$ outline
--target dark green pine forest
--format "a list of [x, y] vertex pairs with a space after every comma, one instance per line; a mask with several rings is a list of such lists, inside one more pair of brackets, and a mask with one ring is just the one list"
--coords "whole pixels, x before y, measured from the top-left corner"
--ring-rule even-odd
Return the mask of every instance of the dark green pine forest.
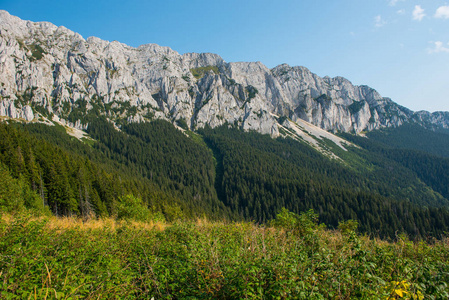
[[[330, 159], [304, 143], [288, 138], [275, 138], [226, 126], [213, 129], [207, 127], [196, 132], [180, 131], [168, 122], [159, 120], [137, 124], [125, 124], [118, 130], [102, 117], [90, 122], [87, 132], [92, 139], [79, 140], [67, 134], [64, 127], [40, 124], [0, 123], [0, 208], [12, 212], [26, 208], [34, 211], [51, 213], [58, 216], [77, 216], [85, 218], [107, 216], [145, 218], [161, 218], [171, 221], [206, 217], [212, 220], [246, 220], [262, 224], [271, 220], [284, 208], [296, 213], [313, 209], [319, 216], [321, 222], [334, 229], [342, 221], [351, 219], [359, 221], [361, 232], [384, 238], [394, 238], [400, 233], [406, 233], [411, 238], [439, 238], [449, 231], [449, 147], [449, 135], [426, 130], [421, 127], [409, 125], [393, 129], [369, 133], [368, 138], [347, 134], [341, 136], [356, 145], [344, 151], [330, 141], [324, 141], [323, 145], [338, 155], [342, 159]], [[432, 135], [440, 137], [431, 139]]]

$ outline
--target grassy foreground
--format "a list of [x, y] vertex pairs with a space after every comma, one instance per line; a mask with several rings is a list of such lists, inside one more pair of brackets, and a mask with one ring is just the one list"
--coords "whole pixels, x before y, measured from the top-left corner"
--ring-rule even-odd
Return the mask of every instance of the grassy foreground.
[[431, 244], [420, 242], [412, 242], [403, 237], [392, 243], [357, 235], [346, 222], [338, 231], [332, 231], [310, 224], [302, 227], [293, 226], [280, 217], [270, 226], [263, 227], [249, 223], [212, 223], [202, 220], [172, 224], [156, 223], [142, 223], [109, 219], [84, 222], [75, 218], [36, 217], [3, 215], [0, 221], [0, 299], [246, 299], [449, 299], [449, 240], [436, 241]]

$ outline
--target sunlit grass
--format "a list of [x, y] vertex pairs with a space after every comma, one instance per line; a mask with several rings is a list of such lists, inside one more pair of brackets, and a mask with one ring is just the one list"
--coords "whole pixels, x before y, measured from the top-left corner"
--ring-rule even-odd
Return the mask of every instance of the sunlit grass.
[[[150, 230], [156, 230], [163, 231], [168, 225], [166, 222], [158, 221], [140, 222], [132, 220], [118, 220], [112, 217], [104, 218], [93, 218], [85, 219], [78, 217], [35, 216], [29, 215], [24, 219], [28, 222], [45, 221], [45, 228], [52, 230], [67, 230], [71, 229], [84, 230], [106, 230], [115, 231], [121, 227], [129, 227]], [[1, 214], [0, 219], [7, 224], [13, 223], [17, 218], [11, 214]]]
[[187, 222], [137, 222], [111, 218], [86, 220], [72, 217], [60, 218], [2, 214], [0, 223], [0, 299], [152, 299], [214, 298], [219, 299], [408, 299], [422, 299], [421, 297], [445, 299], [449, 292], [449, 244], [447, 239], [430, 243], [410, 241], [406, 236], [398, 236], [397, 241], [385, 241], [367, 236], [360, 236], [353, 231], [329, 230], [312, 222], [291, 226], [285, 220], [263, 226], [248, 222], [231, 223], [210, 221], [205, 218]]

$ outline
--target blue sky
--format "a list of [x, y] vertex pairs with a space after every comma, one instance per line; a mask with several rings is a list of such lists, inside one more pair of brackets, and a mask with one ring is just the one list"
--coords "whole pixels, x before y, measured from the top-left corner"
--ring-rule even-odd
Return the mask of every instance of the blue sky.
[[0, 8], [23, 19], [34, 21], [48, 21], [80, 33], [83, 37], [96, 36], [109, 41], [115, 40], [136, 47], [142, 44], [153, 43], [170, 47], [180, 53], [193, 52], [210, 52], [219, 54], [227, 61], [260, 61], [270, 68], [282, 63], [305, 66], [320, 76], [344, 76], [356, 85], [367, 85], [377, 89], [382, 96], [391, 98], [396, 102], [413, 110], [449, 111], [449, 2], [438, 0], [271, 0], [229, 0], [225, 1], [201, 0], [182, 1], [178, 0], [136, 0], [120, 1], [86, 0], [58, 1], [0, 0]]

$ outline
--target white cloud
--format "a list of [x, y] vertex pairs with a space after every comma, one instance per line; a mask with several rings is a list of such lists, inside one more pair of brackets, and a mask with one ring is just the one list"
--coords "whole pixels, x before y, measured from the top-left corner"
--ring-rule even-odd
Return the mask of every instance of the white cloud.
[[449, 17], [449, 6], [442, 6], [437, 9], [435, 14], [434, 17], [437, 18], [441, 18], [448, 19]]
[[380, 15], [376, 16], [374, 19], [375, 23], [375, 27], [378, 27], [379, 28], [387, 24], [388, 23], [384, 20], [382, 18]]
[[[429, 42], [433, 44], [433, 48], [431, 48], [427, 49], [427, 50], [429, 54], [438, 53], [449, 53], [449, 47], [445, 47], [441, 41], [437, 41], [435, 42]], [[449, 43], [446, 44], [449, 46]]]
[[424, 8], [423, 10], [420, 5], [415, 5], [415, 7], [412, 14], [413, 16], [413, 20], [421, 21], [426, 15], [424, 12]]
[[389, 4], [390, 6], [394, 6], [399, 2], [406, 1], [404, 0], [389, 0]]
[[397, 11], [397, 14], [402, 15], [404, 15], [406, 11], [404, 10], [406, 9], [401, 9]]

